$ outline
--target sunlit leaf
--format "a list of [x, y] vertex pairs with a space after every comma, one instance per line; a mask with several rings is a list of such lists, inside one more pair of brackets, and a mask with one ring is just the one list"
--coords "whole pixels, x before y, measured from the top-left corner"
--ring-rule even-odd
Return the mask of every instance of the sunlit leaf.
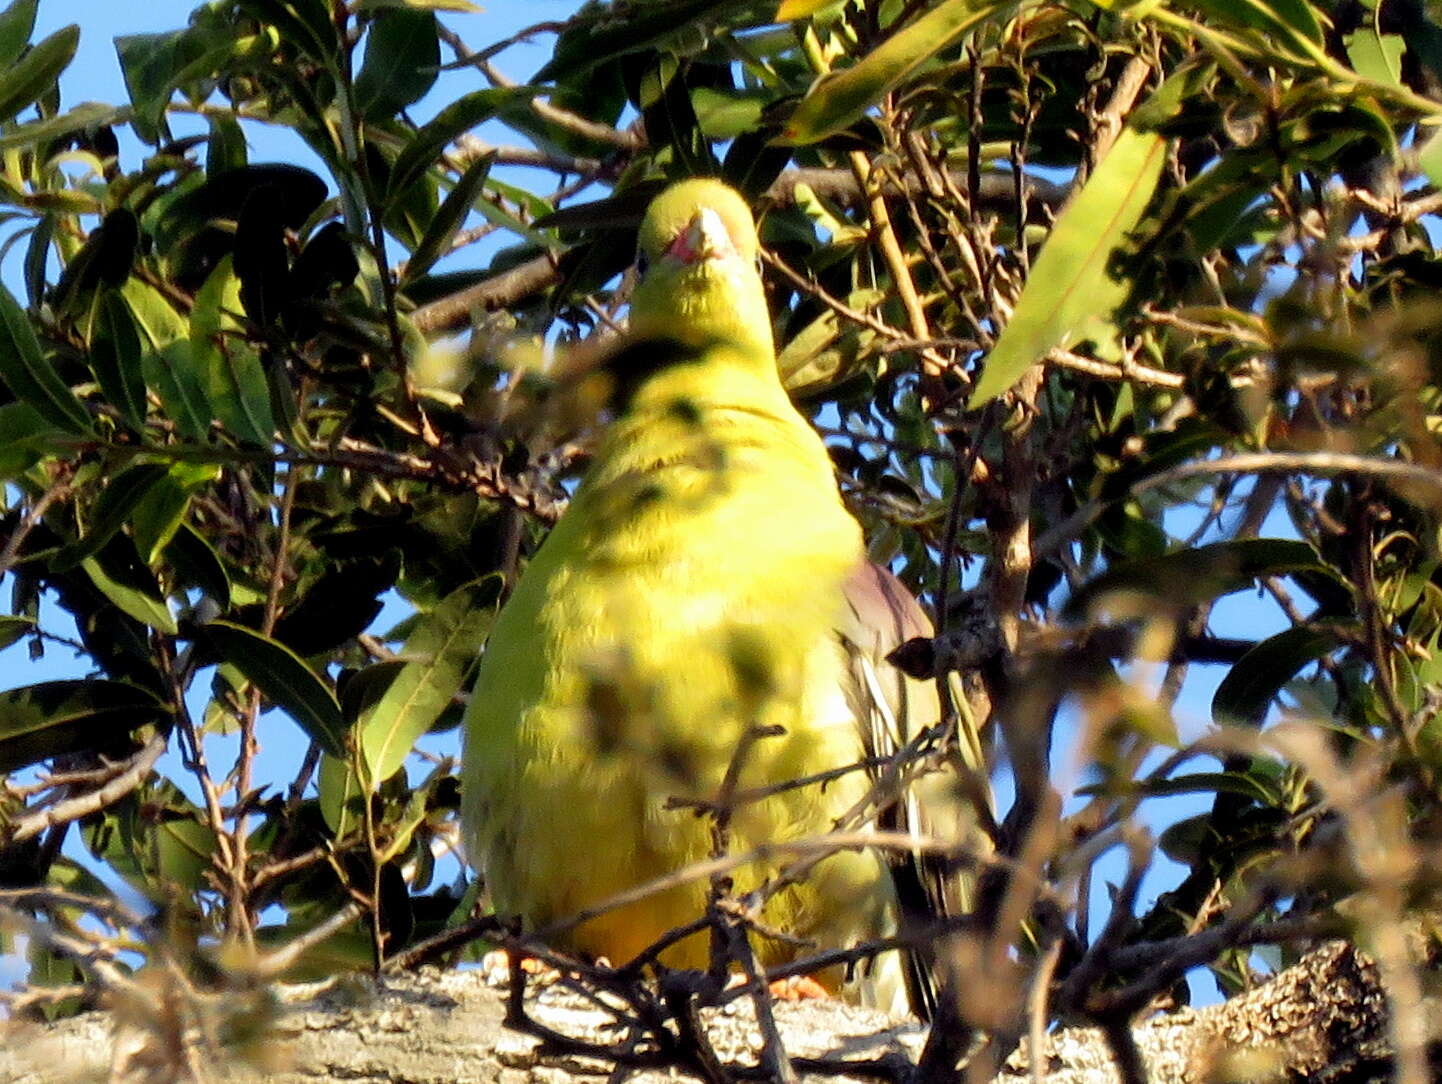
[[46, 37], [0, 75], [0, 121], [8, 121], [49, 91], [72, 60], [79, 42], [80, 30], [78, 25], [71, 24]]
[[132, 567], [129, 562], [105, 561], [102, 557], [86, 557], [80, 565], [97, 589], [122, 612], [140, 622], [166, 634], [175, 635], [178, 631], [175, 618], [148, 570]]
[[781, 0], [773, 17], [778, 22], [804, 19], [833, 4], [837, 0]]
[[936, 54], [985, 21], [999, 14], [1007, 5], [977, 0], [945, 0], [895, 33], [851, 67], [821, 77], [787, 120], [782, 137], [793, 144], [813, 143], [848, 126], [866, 110]]
[[1151, 201], [1167, 157], [1167, 142], [1155, 133], [1126, 129], [1056, 222], [1037, 259], [1008, 322], [985, 361], [969, 405], [974, 410], [1005, 392], [1052, 349], [1070, 346], [1099, 322], [1104, 326], [1130, 289], [1113, 264], [1114, 252], [1125, 243]]
[[479, 658], [479, 648], [494, 617], [497, 585], [494, 581], [483, 581], [460, 588], [445, 598], [430, 614], [426, 615], [408, 639], [401, 656], [409, 661], [381, 698], [359, 721], [360, 744], [365, 763], [374, 783], [386, 779], [401, 765], [417, 738], [428, 730], [461, 686], [467, 673]]
[[230, 258], [225, 256], [210, 275], [197, 296], [190, 320], [190, 342], [194, 363], [211, 409], [230, 432], [242, 441], [269, 446], [275, 430], [267, 381], [256, 352], [245, 339], [235, 314], [241, 311], [240, 283], [233, 271]]

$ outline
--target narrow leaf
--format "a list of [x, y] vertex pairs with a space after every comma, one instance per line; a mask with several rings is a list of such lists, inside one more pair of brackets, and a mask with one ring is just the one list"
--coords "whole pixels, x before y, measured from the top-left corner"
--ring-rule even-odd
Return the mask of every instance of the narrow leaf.
[[440, 62], [438, 26], [434, 12], [387, 8], [377, 15], [369, 30], [363, 64], [355, 83], [356, 109], [366, 119], [372, 121], [386, 119], [423, 97], [437, 79]]
[[198, 588], [219, 604], [222, 610], [228, 609], [232, 601], [230, 580], [223, 563], [212, 546], [196, 529], [182, 521], [164, 549], [164, 557], [181, 583]]
[[7, 68], [17, 60], [34, 30], [38, 0], [15, 0], [0, 15], [0, 69]]
[[1127, 593], [1145, 596], [1171, 608], [1184, 609], [1251, 586], [1258, 577], [1308, 572], [1336, 579], [1336, 574], [1321, 562], [1315, 550], [1305, 542], [1286, 539], [1262, 538], [1226, 541], [1180, 550], [1156, 557], [1118, 563], [1079, 589], [1066, 603], [1065, 614], [1075, 617], [1085, 613], [1093, 602], [1106, 596]]
[[1261, 725], [1273, 700], [1301, 669], [1337, 649], [1344, 642], [1336, 629], [1307, 625], [1298, 625], [1266, 639], [1255, 645], [1232, 666], [1217, 688], [1211, 704], [1212, 718], [1218, 725], [1240, 723], [1255, 726]]
[[495, 157], [494, 153], [488, 153], [470, 165], [437, 210], [406, 266], [405, 282], [411, 282], [423, 275], [443, 256], [449, 252], [451, 242], [471, 211], [480, 195]]
[[142, 358], [142, 367], [147, 384], [155, 389], [166, 415], [183, 435], [196, 440], [203, 440], [208, 435], [212, 413], [206, 393], [196, 369], [190, 342], [178, 340], [159, 350], [148, 351]]
[[319, 805], [324, 821], [338, 840], [343, 838], [361, 821], [366, 792], [356, 772], [346, 758], [327, 753], [322, 755], [317, 775], [317, 786]]
[[266, 377], [257, 355], [240, 333], [240, 326], [234, 314], [241, 310], [240, 284], [232, 269], [230, 256], [226, 256], [219, 263], [198, 292], [190, 323], [190, 341], [195, 365], [208, 401], [216, 416], [236, 438], [255, 444], [270, 445], [275, 429]]
[[378, 702], [361, 717], [359, 728], [362, 756], [373, 785], [385, 780], [400, 767], [418, 737], [428, 730], [461, 686], [479, 655], [479, 650], [494, 615], [497, 592], [494, 580], [483, 580], [462, 587], [448, 595], [431, 613], [425, 616], [407, 640], [402, 656], [409, 660]]
[[783, 129], [782, 140], [795, 144], [813, 143], [846, 127], [934, 55], [983, 22], [1005, 9], [1007, 5], [979, 0], [945, 0], [897, 32], [850, 68], [821, 77], [797, 106]]
[[0, 692], [0, 772], [9, 772], [30, 763], [69, 753], [111, 747], [125, 734], [169, 715], [168, 709], [149, 692], [121, 682], [95, 679], [51, 681]]
[[114, 561], [103, 561], [101, 557], [87, 557], [80, 565], [97, 589], [122, 612], [138, 621], [166, 634], [175, 635], [178, 631], [176, 620], [147, 570], [132, 568]]
[[269, 699], [288, 713], [323, 750], [337, 757], [344, 757], [344, 736], [346, 728], [339, 706], [331, 690], [300, 657], [283, 645], [247, 627], [223, 621], [213, 621], [204, 626], [204, 633], [223, 660], [235, 666]]
[[49, 422], [65, 432], [83, 434], [91, 430], [90, 418], [84, 407], [44, 357], [30, 319], [7, 288], [0, 284], [0, 377], [17, 399], [30, 405]]
[[10, 647], [19, 640], [33, 631], [36, 623], [30, 618], [11, 615], [0, 615], [0, 650]]
[[0, 122], [11, 120], [23, 109], [32, 104], [55, 87], [60, 75], [73, 59], [79, 41], [80, 29], [78, 25], [72, 24], [52, 34], [38, 43], [17, 62], [8, 68], [0, 79]]
[[94, 128], [115, 123], [121, 120], [125, 114], [120, 108], [100, 102], [84, 102], [63, 114], [15, 126], [0, 137], [0, 150], [22, 147], [35, 147], [81, 130]]
[[774, 15], [774, 21], [779, 22], [793, 21], [806, 18], [836, 2], [836, 0], [781, 0]]
[[1059, 217], [1036, 260], [1008, 323], [987, 358], [968, 406], [974, 410], [1002, 394], [1051, 350], [1072, 344], [1099, 321], [1109, 325], [1111, 314], [1126, 297], [1129, 286], [1112, 267], [1113, 255], [1137, 224], [1155, 192], [1167, 154], [1167, 143], [1159, 134], [1126, 128], [1084, 186]]
[[99, 300], [97, 318], [91, 334], [90, 364], [103, 393], [133, 429], [138, 431], [143, 427], [147, 411], [146, 391], [142, 365], [142, 351], [140, 337], [128, 305], [120, 295], [107, 291]]
[[178, 462], [170, 465], [134, 506], [130, 519], [132, 536], [142, 562], [152, 566], [177, 532], [195, 493], [220, 477], [220, 469], [216, 464]]
[[83, 535], [75, 542], [63, 547], [51, 558], [50, 567], [55, 572], [67, 571], [101, 550], [129, 519], [134, 509], [148, 490], [165, 476], [167, 468], [154, 464], [142, 464], [123, 471], [109, 480], [96, 499]]
[[521, 99], [529, 98], [532, 93], [528, 88], [495, 88], [468, 93], [445, 107], [430, 122], [419, 128], [393, 162], [388, 184], [388, 200], [402, 194], [434, 165], [445, 148], [458, 137], [494, 116], [504, 106]]

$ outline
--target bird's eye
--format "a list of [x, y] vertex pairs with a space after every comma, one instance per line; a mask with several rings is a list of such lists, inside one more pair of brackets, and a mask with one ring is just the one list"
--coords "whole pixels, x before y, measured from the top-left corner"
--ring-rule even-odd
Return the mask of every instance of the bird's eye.
[[638, 249], [635, 260], [635, 264], [638, 275], [643, 276], [646, 274], [649, 264], [649, 258], [644, 250]]

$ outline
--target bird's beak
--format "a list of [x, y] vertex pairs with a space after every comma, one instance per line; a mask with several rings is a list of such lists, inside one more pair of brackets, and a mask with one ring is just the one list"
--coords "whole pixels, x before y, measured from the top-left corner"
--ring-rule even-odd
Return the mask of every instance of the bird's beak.
[[704, 207], [698, 210], [687, 226], [671, 243], [664, 254], [679, 263], [688, 266], [706, 261], [736, 255], [737, 250], [720, 215], [710, 208]]

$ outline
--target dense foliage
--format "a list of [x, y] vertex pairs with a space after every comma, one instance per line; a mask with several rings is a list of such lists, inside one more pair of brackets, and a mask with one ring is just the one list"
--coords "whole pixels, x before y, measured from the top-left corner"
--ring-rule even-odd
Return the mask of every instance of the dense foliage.
[[[534, 549], [586, 455], [589, 418], [559, 415], [537, 361], [542, 347], [609, 333], [624, 317], [638, 211], [667, 178], [719, 172], [764, 210], [765, 269], [788, 382], [831, 443], [844, 492], [872, 548], [936, 611], [940, 636], [906, 658], [920, 672], [963, 671], [969, 709], [991, 720], [1000, 786], [994, 883], [956, 956], [995, 991], [972, 1026], [1015, 1037], [1032, 982], [1052, 981], [1051, 1013], [1115, 1020], [1173, 993], [1186, 970], [1208, 963], [1229, 990], [1252, 982], [1252, 947], [1358, 928], [1400, 997], [1418, 986], [1397, 932], [1430, 902], [1442, 756], [1442, 583], [1436, 513], [1442, 502], [1436, 175], [1442, 180], [1442, 28], [1416, 0], [1069, 0], [616, 0], [530, 34], [555, 36], [551, 61], [523, 85], [506, 78], [507, 42], [475, 51], [447, 27], [462, 0], [210, 0], [178, 31], [117, 40], [129, 103], [62, 103], [57, 89], [80, 30], [31, 41], [35, 0], [15, 0], [0, 16], [0, 251], [23, 270], [24, 299], [0, 291], [0, 570], [9, 586], [0, 717], [0, 930], [26, 933], [31, 971], [18, 1011], [70, 1011], [149, 964], [198, 984], [376, 966], [485, 906], [435, 865], [454, 839], [455, 762], [410, 755], [418, 737], [453, 725], [502, 583]], [[1154, 856], [1155, 797], [1202, 794], [1204, 813], [1161, 827], [1173, 874], [1153, 905], [1138, 890]], [[1211, 706], [1216, 728], [1180, 737], [1174, 707], [1199, 663], [1227, 667]], [[245, 124], [289, 128], [314, 152], [318, 167], [248, 160]], [[1129, 858], [1105, 924], [1087, 921], [1093, 863], [1119, 845]], [[1217, 599], [1254, 590], [1257, 636], [1217, 636], [1208, 623]], [[79, 652], [85, 680], [18, 683], [26, 652]], [[411, 113], [445, 65], [473, 87], [421, 121]], [[258, 771], [260, 748], [297, 748], [282, 776]], [[99, 868], [152, 905], [145, 915], [112, 897]], [[398, 626], [375, 622], [392, 591], [415, 611]], [[175, 139], [171, 125], [200, 116], [206, 134]], [[480, 140], [481, 123], [510, 130], [515, 146]], [[145, 153], [119, 153], [126, 126]]]

